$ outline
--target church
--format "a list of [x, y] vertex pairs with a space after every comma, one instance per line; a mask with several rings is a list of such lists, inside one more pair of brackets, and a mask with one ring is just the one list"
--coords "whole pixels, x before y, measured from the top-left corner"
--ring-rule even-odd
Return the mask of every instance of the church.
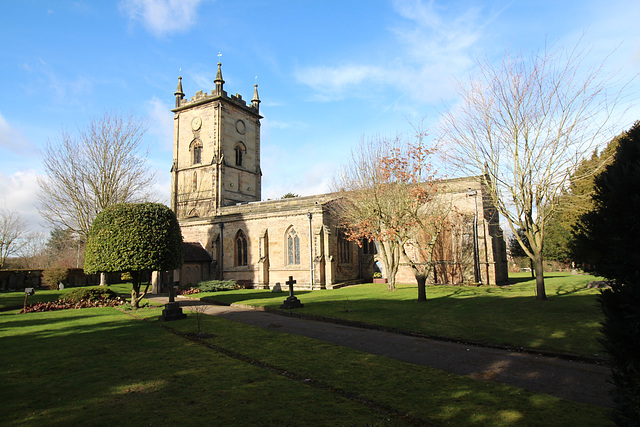
[[[206, 279], [233, 280], [246, 287], [269, 289], [293, 276], [298, 289], [331, 289], [351, 283], [370, 282], [375, 270], [384, 274], [376, 257], [376, 245], [368, 242], [359, 245], [345, 238], [330, 207], [339, 197], [335, 194], [330, 194], [262, 201], [261, 189], [262, 175], [260, 164], [260, 101], [256, 84], [250, 102], [245, 101], [240, 94], [228, 95], [225, 90], [221, 67], [219, 63], [212, 93], [197, 92], [190, 99], [185, 97], [180, 76], [175, 96], [173, 148], [173, 162], [171, 170], [171, 206], [179, 221], [184, 239], [185, 265], [170, 280], [179, 282], [183, 288]], [[446, 191], [450, 192], [461, 218], [447, 228], [447, 247], [439, 252], [438, 265], [431, 277], [432, 282], [455, 284], [467, 283], [500, 284], [507, 282], [506, 248], [496, 211], [484, 197], [481, 176], [446, 180]], [[401, 265], [396, 283], [416, 283], [415, 278], [407, 265]]]

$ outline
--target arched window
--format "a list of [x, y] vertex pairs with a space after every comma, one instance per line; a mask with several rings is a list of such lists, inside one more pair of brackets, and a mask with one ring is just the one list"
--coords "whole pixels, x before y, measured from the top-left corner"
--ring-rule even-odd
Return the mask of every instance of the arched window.
[[247, 250], [248, 248], [246, 236], [242, 230], [239, 230], [236, 235], [235, 244], [236, 248], [235, 253], [235, 266], [247, 266], [248, 264]]
[[287, 252], [287, 265], [300, 265], [300, 239], [296, 231], [291, 227], [287, 233], [286, 238]]
[[236, 162], [236, 166], [242, 166], [243, 164], [243, 156], [246, 151], [245, 145], [240, 142], [236, 145], [235, 150]]
[[202, 145], [200, 141], [196, 140], [195, 139], [192, 143], [191, 149], [192, 153], [192, 164], [198, 164], [202, 163]]
[[366, 255], [373, 255], [377, 253], [375, 242], [374, 240], [370, 240], [365, 238], [361, 240], [361, 243], [362, 253]]
[[346, 236], [342, 230], [338, 230], [337, 240], [338, 248], [338, 263], [351, 263], [351, 246], [349, 241]]

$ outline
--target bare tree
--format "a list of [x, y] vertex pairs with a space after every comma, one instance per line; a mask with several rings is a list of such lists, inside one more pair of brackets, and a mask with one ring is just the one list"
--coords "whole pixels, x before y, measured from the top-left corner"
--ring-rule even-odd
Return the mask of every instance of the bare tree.
[[[534, 261], [536, 280], [536, 299], [546, 300], [543, 269], [543, 241], [546, 224], [556, 208], [557, 200], [579, 163], [600, 140], [608, 140], [605, 129], [611, 122], [621, 99], [619, 94], [612, 97], [608, 92], [611, 81], [603, 74], [602, 67], [588, 67], [586, 52], [578, 46], [568, 51], [557, 47], [545, 50], [528, 58], [521, 54], [514, 56], [506, 55], [498, 66], [487, 62], [479, 63], [479, 74], [466, 85], [460, 85], [461, 105], [444, 116], [442, 139], [452, 150], [452, 160], [467, 172], [484, 174], [488, 196], [507, 222], [526, 255]], [[522, 230], [529, 244], [516, 232]]]
[[340, 171], [333, 184], [333, 190], [342, 194], [342, 200], [338, 203], [333, 204], [332, 207], [347, 238], [360, 244], [361, 240], [370, 240], [375, 242], [383, 264], [388, 283], [388, 289], [394, 289], [396, 276], [400, 262], [401, 248], [397, 238], [393, 233], [393, 219], [398, 206], [394, 201], [393, 190], [387, 185], [381, 166], [382, 159], [388, 154], [389, 148], [399, 144], [399, 137], [392, 140], [386, 140], [380, 137], [367, 140], [363, 138], [356, 150], [352, 150], [351, 159]]
[[418, 285], [418, 301], [426, 300], [426, 282], [432, 270], [436, 245], [451, 207], [435, 182], [435, 171], [429, 160], [436, 150], [426, 148], [424, 142], [425, 132], [416, 130], [415, 142], [407, 142], [398, 137], [391, 140], [377, 138], [362, 142], [357, 151], [352, 153], [352, 160], [342, 171], [334, 185], [343, 191], [343, 202], [337, 205], [341, 210], [336, 212], [347, 238], [360, 243], [363, 239], [376, 241], [387, 276], [389, 289], [395, 288], [395, 278], [401, 258], [405, 259], [414, 272]]
[[21, 240], [22, 242], [19, 254], [21, 256], [19, 268], [30, 269], [43, 269], [47, 266], [46, 237], [43, 233], [35, 232], [27, 233]]
[[24, 242], [23, 240], [29, 232], [29, 231], [26, 221], [15, 211], [11, 211], [4, 209], [0, 209], [0, 268], [4, 268], [7, 258], [16, 254], [20, 251]]
[[56, 144], [48, 143], [44, 151], [44, 165], [46, 177], [38, 180], [40, 190], [37, 198], [38, 208], [41, 214], [52, 226], [73, 231], [79, 234], [84, 241], [89, 229], [97, 214], [106, 207], [119, 203], [135, 203], [154, 199], [151, 188], [155, 181], [155, 177], [146, 163], [147, 152], [142, 150], [142, 139], [146, 129], [145, 124], [131, 116], [124, 117], [106, 112], [101, 118], [91, 120], [87, 129], [83, 130], [79, 129], [77, 135], [72, 135], [63, 130]]
[[391, 235], [399, 246], [403, 257], [413, 271], [418, 287], [418, 301], [426, 301], [426, 283], [435, 265], [436, 250], [443, 230], [453, 208], [450, 194], [443, 191], [442, 184], [436, 181], [436, 170], [430, 159], [437, 152], [437, 148], [428, 148], [423, 141], [427, 133], [415, 128], [415, 141], [392, 148], [387, 156], [383, 157], [380, 165], [387, 190], [391, 190], [396, 222], [392, 224]]

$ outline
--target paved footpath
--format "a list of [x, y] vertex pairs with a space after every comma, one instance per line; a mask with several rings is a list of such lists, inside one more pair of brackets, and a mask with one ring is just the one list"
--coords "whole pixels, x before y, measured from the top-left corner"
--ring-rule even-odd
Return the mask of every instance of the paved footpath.
[[[603, 406], [613, 406], [610, 396], [609, 368], [595, 364], [457, 343], [415, 337], [312, 320], [302, 319], [238, 306], [220, 306], [208, 304], [206, 314], [222, 317], [231, 320], [272, 330], [305, 336], [373, 354], [380, 355], [415, 364], [427, 366], [482, 380], [496, 381], [537, 392], [550, 394], [563, 399]], [[178, 298], [181, 307], [186, 310], [195, 305], [205, 304], [198, 300]], [[151, 295], [147, 299], [162, 303], [168, 301], [167, 297]]]

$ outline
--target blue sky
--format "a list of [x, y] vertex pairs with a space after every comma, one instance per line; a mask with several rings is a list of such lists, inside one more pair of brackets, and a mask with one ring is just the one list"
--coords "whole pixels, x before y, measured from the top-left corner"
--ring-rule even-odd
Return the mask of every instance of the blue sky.
[[[150, 126], [144, 141], [151, 150], [149, 166], [158, 172], [158, 191], [167, 204], [169, 199], [173, 104], [179, 74], [188, 98], [198, 91], [211, 92], [220, 52], [226, 92], [239, 94], [250, 101], [256, 81], [261, 99], [263, 198], [277, 198], [290, 191], [306, 196], [326, 192], [333, 175], [362, 137], [387, 136], [409, 131], [411, 123], [436, 123], [439, 113], [457, 102], [456, 80], [466, 80], [479, 59], [498, 61], [506, 50], [533, 52], [551, 43], [572, 47], [581, 36], [595, 63], [607, 58], [607, 71], [617, 72], [619, 77], [627, 80], [640, 70], [640, 1], [466, 1], [300, 0], [296, 1], [214, 0], [28, 1], [2, 1], [0, 65], [0, 207], [20, 211], [36, 231], [44, 226], [34, 206], [37, 176], [43, 173], [40, 151], [47, 141], [55, 141], [63, 129], [73, 132], [107, 111], [146, 117]], [[630, 110], [620, 132], [640, 116], [638, 108]], [[637, 78], [628, 91], [638, 91], [640, 84]]]

